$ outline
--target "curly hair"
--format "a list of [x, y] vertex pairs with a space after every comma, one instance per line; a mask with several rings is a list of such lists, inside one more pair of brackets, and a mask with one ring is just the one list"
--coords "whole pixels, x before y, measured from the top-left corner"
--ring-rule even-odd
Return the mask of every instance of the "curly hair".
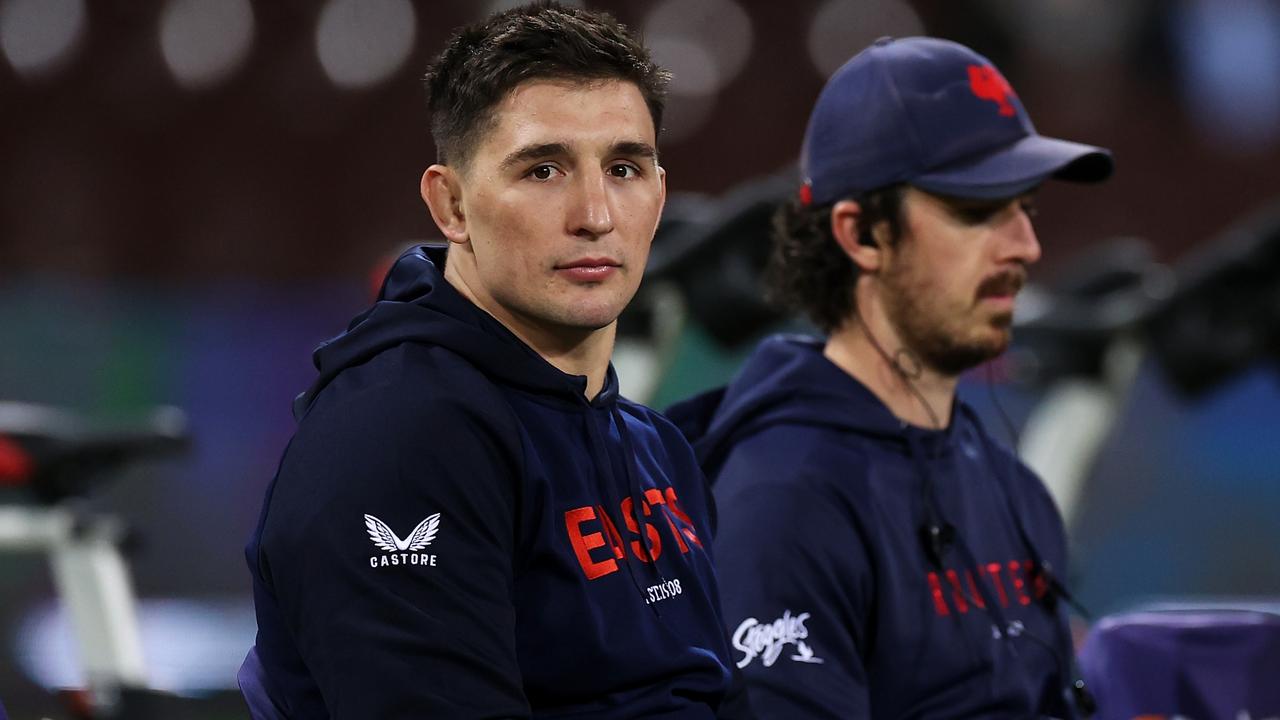
[[[767, 300], [790, 311], [803, 312], [823, 332], [829, 334], [843, 325], [855, 311], [854, 289], [859, 269], [834, 239], [831, 227], [832, 204], [810, 207], [793, 200], [777, 208], [773, 218], [773, 246], [765, 276]], [[882, 221], [888, 224], [890, 245], [896, 245], [901, 236], [901, 214], [905, 185], [899, 184], [871, 191], [857, 199], [862, 209], [859, 225], [859, 243], [875, 245], [871, 230]]]
[[606, 13], [589, 11], [544, 1], [496, 13], [483, 21], [457, 29], [441, 54], [431, 63], [424, 78], [431, 129], [440, 163], [465, 166], [480, 136], [496, 122], [493, 110], [515, 86], [530, 80], [621, 80], [635, 83], [643, 96], [657, 133], [660, 129], [670, 74], [653, 63], [647, 50], [622, 24]]

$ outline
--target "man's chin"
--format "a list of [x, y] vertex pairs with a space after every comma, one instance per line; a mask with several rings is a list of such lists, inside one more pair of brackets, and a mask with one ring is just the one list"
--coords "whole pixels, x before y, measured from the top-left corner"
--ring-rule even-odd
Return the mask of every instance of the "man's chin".
[[984, 363], [1001, 355], [1007, 350], [1011, 343], [1012, 333], [1008, 326], [1003, 327], [992, 327], [991, 336], [984, 342], [980, 344], [982, 353], [986, 356], [980, 361]]
[[1013, 323], [1013, 312], [1010, 310], [1002, 310], [992, 314], [989, 320], [991, 327], [997, 330], [1003, 331], [1007, 334]]
[[567, 330], [589, 333], [605, 329], [614, 324], [621, 312], [611, 309], [600, 309], [596, 310], [565, 313], [559, 320], [559, 324]]
[[[625, 309], [627, 303], [615, 293], [592, 292], [563, 298], [556, 314], [564, 326], [591, 331], [603, 329], [613, 324]], [[630, 300], [632, 295], [627, 295], [626, 300]], [[605, 288], [596, 288], [597, 291]]]
[[1010, 344], [1010, 333], [1006, 330], [994, 330], [986, 337], [972, 340], [966, 343], [958, 343], [932, 353], [925, 358], [927, 363], [940, 373], [956, 377], [1003, 354]]

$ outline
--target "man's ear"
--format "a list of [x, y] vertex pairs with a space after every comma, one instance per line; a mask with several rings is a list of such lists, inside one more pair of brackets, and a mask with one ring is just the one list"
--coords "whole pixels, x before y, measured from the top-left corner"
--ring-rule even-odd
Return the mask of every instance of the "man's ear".
[[420, 184], [420, 193], [430, 212], [434, 221], [446, 239], [453, 243], [466, 243], [469, 238], [461, 194], [461, 179], [455, 169], [447, 165], [433, 164], [423, 174]]
[[883, 259], [883, 250], [874, 232], [868, 234], [875, 239], [871, 245], [860, 242], [862, 235], [862, 224], [864, 217], [859, 203], [853, 200], [842, 200], [834, 204], [831, 213], [831, 230], [836, 241], [844, 252], [863, 273], [874, 273], [880, 270]]
[[660, 194], [658, 219], [650, 236], [651, 240], [656, 235], [657, 229], [661, 223], [662, 213], [664, 211], [667, 196], [666, 187], [666, 169], [660, 165], [656, 165], [656, 169], [658, 177]]

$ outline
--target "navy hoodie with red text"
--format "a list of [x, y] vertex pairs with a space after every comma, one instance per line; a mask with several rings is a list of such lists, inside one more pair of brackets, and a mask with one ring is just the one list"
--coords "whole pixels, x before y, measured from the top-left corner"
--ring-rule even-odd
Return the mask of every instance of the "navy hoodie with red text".
[[[1069, 715], [1063, 692], [1069, 677], [1070, 642], [1064, 615], [1036, 564], [1062, 567], [1066, 562], [1063, 525], [1043, 483], [986, 435], [975, 414], [959, 400], [946, 430], [930, 431], [901, 423], [865, 386], [824, 357], [820, 339], [778, 336], [763, 342], [729, 386], [674, 407], [668, 413], [692, 441], [713, 486], [719, 522], [715, 546], [726, 621], [735, 661], [743, 670], [753, 708], [761, 718], [1014, 718]], [[934, 563], [921, 529], [950, 524], [955, 536], [938, 544]]]
[[556, 369], [444, 281], [437, 251], [420, 246], [405, 253], [390, 270], [377, 303], [314, 354], [320, 377], [294, 404], [299, 424], [267, 493], [259, 524], [247, 548], [258, 621], [258, 639], [245, 668], [279, 716], [353, 720], [415, 718], [715, 718], [730, 683], [731, 669], [711, 561], [709, 496], [691, 449], [675, 427], [654, 412], [619, 397], [612, 367], [604, 388], [592, 401], [584, 398], [585, 379]]

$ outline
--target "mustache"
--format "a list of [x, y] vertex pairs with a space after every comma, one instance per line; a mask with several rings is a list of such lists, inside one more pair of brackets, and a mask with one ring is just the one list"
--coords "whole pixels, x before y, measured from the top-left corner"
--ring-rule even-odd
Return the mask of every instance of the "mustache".
[[979, 298], [996, 296], [1015, 295], [1025, 284], [1027, 277], [1026, 271], [1021, 268], [1011, 268], [994, 274], [983, 280], [978, 287], [977, 294]]

